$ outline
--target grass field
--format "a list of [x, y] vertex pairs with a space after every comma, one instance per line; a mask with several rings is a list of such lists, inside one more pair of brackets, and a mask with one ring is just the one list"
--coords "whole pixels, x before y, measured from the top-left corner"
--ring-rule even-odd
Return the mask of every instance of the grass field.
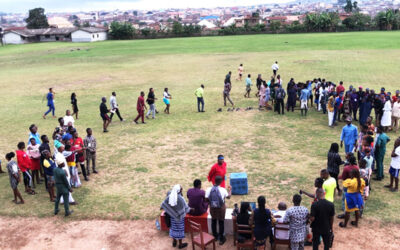
[[[15, 149], [18, 141], [27, 141], [29, 124], [38, 124], [40, 134], [50, 135], [57, 124], [56, 118], [41, 119], [46, 107], [43, 98], [50, 86], [56, 91], [56, 116], [63, 116], [66, 109], [70, 108], [69, 99], [71, 92], [77, 93], [81, 118], [75, 123], [82, 138], [86, 128], [91, 126], [98, 141], [98, 166], [100, 173], [74, 192], [74, 197], [80, 203], [75, 209], [74, 218], [145, 219], [155, 218], [159, 211], [159, 206], [169, 188], [178, 182], [187, 190], [195, 178], [203, 179], [206, 188], [206, 174], [219, 153], [225, 154], [229, 172], [246, 171], [249, 177], [249, 196], [235, 196], [228, 203], [229, 207], [242, 200], [255, 200], [258, 195], [266, 195], [268, 207], [276, 207], [280, 200], [290, 202], [292, 195], [300, 189], [312, 190], [314, 179], [326, 165], [326, 154], [331, 142], [339, 142], [340, 128], [330, 129], [327, 125], [327, 117], [314, 111], [305, 119], [300, 117], [299, 111], [282, 116], [269, 112], [250, 111], [216, 113], [217, 108], [222, 107], [223, 78], [230, 69], [235, 73], [238, 65], [243, 62], [246, 73], [251, 73], [254, 79], [259, 72], [267, 79], [270, 74], [270, 65], [277, 59], [280, 64], [280, 72], [285, 84], [292, 76], [299, 82], [319, 76], [336, 82], [343, 80], [347, 88], [350, 84], [379, 89], [382, 85], [392, 92], [399, 88], [400, 70], [400, 32], [365, 32], [359, 33], [266, 35], [127, 41], [109, 41], [89, 44], [47, 43], [0, 47], [0, 99], [4, 101], [0, 107], [0, 158], [5, 166], [4, 154]], [[24, 195], [27, 204], [17, 207], [11, 202], [12, 196], [7, 174], [0, 177], [0, 215], [15, 216], [51, 216], [53, 207], [43, 186], [39, 186], [37, 196]], [[383, 183], [374, 183], [365, 216], [378, 221], [399, 223], [400, 196], [383, 190]], [[130, 122], [136, 114], [135, 107], [139, 91], [148, 91], [149, 86], [156, 88], [157, 106], [160, 111], [165, 107], [161, 100], [163, 87], [168, 87], [173, 97], [170, 115], [159, 114], [156, 120], [149, 120], [147, 125], [135, 125]], [[129, 122], [120, 123], [117, 119], [109, 128], [110, 133], [103, 134], [98, 109], [102, 95], [109, 97], [112, 91], [116, 91], [122, 114]], [[232, 97], [237, 107], [258, 106], [257, 98], [243, 99], [244, 83], [233, 81]], [[205, 85], [206, 113], [198, 114], [193, 92], [201, 84]], [[389, 163], [389, 156], [396, 134], [388, 133], [392, 140], [388, 147], [385, 168]], [[309, 207], [310, 201], [306, 197], [304, 203]], [[341, 203], [337, 197], [336, 206]]]

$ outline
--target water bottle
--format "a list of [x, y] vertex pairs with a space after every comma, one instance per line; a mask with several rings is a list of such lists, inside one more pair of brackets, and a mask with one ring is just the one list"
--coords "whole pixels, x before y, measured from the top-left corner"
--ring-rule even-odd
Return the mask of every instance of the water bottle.
[[161, 228], [160, 224], [158, 220], [156, 220], [155, 223], [157, 230], [161, 230]]

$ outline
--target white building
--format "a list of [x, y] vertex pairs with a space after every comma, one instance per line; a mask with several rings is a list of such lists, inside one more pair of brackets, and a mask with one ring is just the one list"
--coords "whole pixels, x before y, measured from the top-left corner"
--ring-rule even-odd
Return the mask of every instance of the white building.
[[198, 24], [199, 26], [204, 27], [208, 29], [212, 29], [217, 27], [216, 25], [204, 19], [205, 20], [201, 20]]
[[80, 28], [72, 32], [71, 35], [72, 42], [89, 42], [102, 41], [107, 40], [107, 33], [108, 33], [107, 29], [103, 28], [88, 27], [86, 28]]

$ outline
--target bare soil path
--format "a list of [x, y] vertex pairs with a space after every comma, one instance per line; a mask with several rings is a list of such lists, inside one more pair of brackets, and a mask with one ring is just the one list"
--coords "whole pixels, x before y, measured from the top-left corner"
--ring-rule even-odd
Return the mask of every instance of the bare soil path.
[[[147, 249], [172, 249], [171, 242], [167, 234], [156, 230], [154, 221], [147, 220], [127, 221], [92, 220], [70, 221], [64, 221], [62, 217], [54, 218], [16, 218], [0, 217], [0, 249]], [[390, 225], [382, 226], [378, 222], [362, 221], [360, 228], [354, 228], [340, 229], [335, 225], [335, 238], [334, 249], [382, 249], [386, 250], [397, 249], [400, 245], [400, 225]], [[223, 247], [217, 247], [217, 249], [234, 249], [231, 236]], [[190, 242], [190, 235], [187, 236], [186, 242]], [[282, 247], [280, 249], [287, 249]]]

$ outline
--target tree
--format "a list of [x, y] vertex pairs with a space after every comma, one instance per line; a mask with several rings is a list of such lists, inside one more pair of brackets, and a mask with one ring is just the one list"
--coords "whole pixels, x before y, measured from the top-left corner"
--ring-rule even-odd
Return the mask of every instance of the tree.
[[371, 25], [371, 18], [369, 15], [365, 15], [361, 13], [354, 13], [354, 14], [347, 18], [343, 20], [342, 24], [348, 29], [351, 30], [356, 30], [360, 31], [364, 30]]
[[270, 27], [269, 28], [271, 32], [275, 33], [279, 30], [281, 26], [281, 22], [279, 21], [273, 21], [270, 23]]
[[346, 13], [351, 13], [353, 10], [353, 5], [351, 0], [347, 0], [346, 3], [346, 5], [342, 8], [344, 9]]
[[85, 21], [87, 22], [84, 22], [82, 26], [85, 27], [90, 27], [90, 26], [89, 22]]
[[183, 27], [181, 23], [176, 21], [174, 21], [172, 27], [172, 33], [178, 36], [182, 34], [183, 32]]
[[112, 39], [119, 40], [129, 39], [133, 38], [133, 36], [135, 31], [133, 27], [130, 23], [120, 23], [115, 21], [111, 23], [110, 28], [110, 32], [109, 32], [112, 38]]
[[80, 27], [81, 26], [79, 21], [77, 20], [75, 20], [73, 24], [75, 27]]
[[44, 15], [45, 10], [42, 8], [37, 8], [29, 10], [29, 15], [27, 19], [25, 20], [27, 24], [27, 28], [29, 29], [33, 29], [48, 28], [49, 26], [47, 18], [45, 14]]
[[136, 16], [138, 16], [138, 12], [137, 11], [133, 11], [133, 15]]

